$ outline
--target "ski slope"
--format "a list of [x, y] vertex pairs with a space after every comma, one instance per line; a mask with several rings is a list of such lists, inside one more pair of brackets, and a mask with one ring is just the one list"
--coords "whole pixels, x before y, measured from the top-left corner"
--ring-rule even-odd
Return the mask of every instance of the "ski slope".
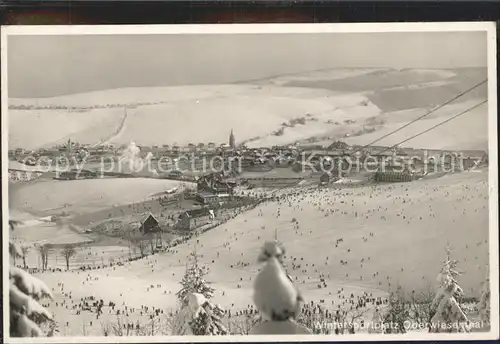
[[[465, 273], [460, 278], [460, 284], [467, 295], [477, 295], [485, 275], [488, 258], [488, 201], [487, 172], [450, 175], [441, 178], [385, 186], [311, 192], [301, 191], [285, 202], [265, 204], [191, 240], [169, 252], [160, 253], [124, 266], [86, 272], [45, 273], [38, 276], [50, 286], [56, 286], [58, 282], [64, 282], [66, 290], [72, 291], [73, 297], [93, 296], [133, 307], [148, 305], [169, 309], [177, 307], [175, 293], [185, 270], [186, 258], [196, 245], [197, 253], [201, 255], [200, 261], [210, 269], [207, 278], [217, 290], [214, 301], [233, 311], [246, 308], [252, 303], [252, 284], [259, 267], [256, 261], [257, 254], [263, 243], [274, 238], [275, 231], [287, 250], [285, 261], [297, 286], [303, 293], [306, 302], [324, 299], [327, 305], [338, 301], [337, 289], [344, 288], [344, 293], [358, 295], [364, 292], [382, 296], [400, 284], [407, 292], [423, 290], [428, 286], [434, 287], [446, 244], [451, 243], [453, 257], [459, 260], [459, 268]], [[72, 312], [52, 305], [51, 309], [59, 319], [74, 319], [73, 334], [81, 330], [80, 323], [91, 315], [76, 316]], [[318, 288], [320, 272], [325, 276], [328, 288]], [[294, 259], [303, 266], [299, 269], [291, 269]], [[92, 332], [99, 335], [100, 327], [98, 322]], [[297, 220], [299, 228], [295, 230], [291, 219]], [[342, 237], [343, 243], [335, 244]], [[339, 260], [348, 261], [344, 266]], [[65, 299], [61, 293], [55, 296]]]

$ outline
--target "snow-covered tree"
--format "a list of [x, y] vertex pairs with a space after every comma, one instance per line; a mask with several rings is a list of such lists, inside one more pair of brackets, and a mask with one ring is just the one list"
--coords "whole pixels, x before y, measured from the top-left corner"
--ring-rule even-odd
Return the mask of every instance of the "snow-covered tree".
[[223, 324], [222, 319], [224, 315], [224, 310], [218, 305], [212, 304], [209, 300], [215, 291], [204, 278], [207, 273], [206, 268], [200, 265], [196, 251], [190, 254], [191, 264], [186, 267], [186, 272], [181, 282], [182, 288], [176, 295], [181, 303], [181, 308], [177, 316], [173, 332], [174, 335], [224, 335], [229, 333]]
[[180, 283], [182, 287], [176, 294], [182, 306], [187, 306], [189, 294], [195, 293], [203, 295], [206, 299], [210, 299], [213, 296], [215, 289], [210, 286], [210, 282], [207, 282], [204, 278], [207, 273], [206, 267], [199, 265], [199, 257], [194, 250], [189, 257], [190, 263], [188, 262], [186, 266], [186, 271], [181, 282]]
[[191, 332], [195, 335], [227, 335], [228, 332], [221, 319], [224, 317], [224, 310], [218, 305], [214, 305], [209, 301], [205, 299], [201, 306], [197, 315], [190, 323]]
[[172, 335], [225, 335], [229, 334], [222, 322], [222, 317], [225, 315], [223, 310], [219, 305], [214, 305], [201, 294], [195, 293], [190, 293], [186, 298], [185, 304], [176, 315], [173, 326]]
[[478, 306], [479, 310], [479, 317], [482, 322], [483, 322], [485, 327], [489, 327], [490, 325], [490, 283], [489, 277], [488, 275], [483, 285], [482, 291]]
[[[51, 325], [49, 333], [44, 333], [40, 326], [43, 324], [53, 325], [52, 315], [38, 302], [41, 298], [46, 297], [52, 298], [51, 292], [45, 284], [22, 269], [10, 265], [9, 270], [10, 326], [10, 336], [15, 337], [30, 337], [50, 335], [54, 331], [55, 327]], [[22, 249], [10, 240], [9, 245], [9, 252], [11, 256], [15, 256], [22, 257]], [[9, 225], [11, 230], [20, 223], [14, 220], [10, 220]]]
[[430, 332], [467, 332], [466, 327], [464, 325], [468, 320], [466, 315], [460, 305], [459, 301], [463, 294], [463, 289], [459, 286], [457, 278], [462, 274], [457, 269], [458, 261], [451, 258], [450, 248], [446, 247], [446, 257], [443, 262], [443, 266], [438, 277], [440, 287], [431, 305], [432, 314]]

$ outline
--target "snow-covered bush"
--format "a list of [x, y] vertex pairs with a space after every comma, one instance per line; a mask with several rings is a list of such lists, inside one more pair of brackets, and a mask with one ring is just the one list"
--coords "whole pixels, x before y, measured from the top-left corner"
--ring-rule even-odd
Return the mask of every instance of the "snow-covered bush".
[[239, 316], [235, 316], [228, 319], [228, 330], [230, 334], [235, 335], [247, 335], [251, 333], [252, 328], [262, 321], [260, 314], [252, 312], [247, 312], [249, 313], [244, 313]]
[[[52, 335], [55, 330], [55, 324], [50, 313], [37, 301], [42, 298], [47, 297], [52, 298], [51, 292], [45, 284], [22, 269], [10, 265], [9, 269], [10, 327], [10, 336], [15, 337], [31, 337]], [[21, 248], [11, 241], [9, 243], [9, 252], [11, 256], [22, 257], [23, 254]], [[9, 222], [10, 229], [13, 230], [15, 226], [19, 224], [17, 221], [11, 220]], [[48, 332], [42, 330], [41, 325], [48, 325]]]

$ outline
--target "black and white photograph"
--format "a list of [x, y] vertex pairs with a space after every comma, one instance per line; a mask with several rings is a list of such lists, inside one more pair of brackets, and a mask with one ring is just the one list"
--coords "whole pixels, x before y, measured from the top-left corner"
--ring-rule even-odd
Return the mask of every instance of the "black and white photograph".
[[496, 36], [494, 23], [292, 24], [109, 26], [2, 26], [2, 180], [4, 337], [19, 342], [43, 336], [43, 342], [162, 341], [301, 340], [498, 339], [498, 213]]

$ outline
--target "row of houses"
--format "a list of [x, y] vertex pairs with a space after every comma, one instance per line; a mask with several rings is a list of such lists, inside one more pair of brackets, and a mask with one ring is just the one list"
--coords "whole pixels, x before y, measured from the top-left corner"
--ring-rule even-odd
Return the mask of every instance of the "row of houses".
[[[183, 212], [179, 215], [174, 228], [184, 230], [192, 230], [204, 226], [213, 222], [216, 218], [215, 209], [220, 204], [231, 200], [234, 196], [234, 188], [237, 182], [224, 180], [224, 175], [221, 173], [212, 173], [199, 177], [197, 181], [197, 190], [194, 198], [203, 206], [199, 208], [190, 209]], [[153, 233], [161, 233], [162, 229], [158, 221], [153, 215], [149, 213], [141, 220], [140, 232], [146, 235]]]
[[[178, 216], [176, 224], [174, 226], [175, 229], [189, 231], [209, 224], [216, 220], [216, 215], [214, 209], [206, 207], [188, 210], [183, 212]], [[153, 235], [157, 236], [158, 240], [161, 240], [161, 234], [167, 228], [162, 228], [158, 220], [152, 213], [148, 213], [141, 219], [140, 223], [139, 232], [143, 235]]]
[[9, 179], [8, 179], [10, 183], [23, 182], [27, 182], [35, 179], [41, 176], [43, 174], [40, 172], [33, 171], [15, 170], [9, 169], [8, 171]]
[[215, 205], [219, 204], [224, 203], [231, 200], [232, 196], [231, 194], [216, 194], [204, 192], [198, 192], [195, 197], [196, 201], [203, 205]]
[[84, 169], [80, 170], [76, 169], [74, 169], [70, 171], [66, 171], [58, 173], [54, 179], [63, 180], [67, 180], [86, 179], [91, 179], [98, 178], [99, 176], [98, 172]]

